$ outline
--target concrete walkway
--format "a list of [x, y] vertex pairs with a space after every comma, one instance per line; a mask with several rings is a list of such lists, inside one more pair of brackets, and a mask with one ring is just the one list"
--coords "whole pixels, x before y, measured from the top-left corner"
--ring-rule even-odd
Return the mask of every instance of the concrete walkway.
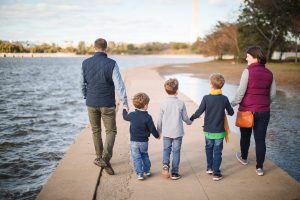
[[[249, 164], [245, 166], [241, 165], [235, 158], [235, 152], [239, 150], [239, 137], [231, 132], [229, 144], [224, 143], [223, 158], [221, 168], [224, 179], [218, 182], [212, 180], [212, 176], [205, 174], [206, 167], [205, 146], [204, 137], [202, 132], [203, 118], [198, 119], [190, 126], [185, 126], [185, 135], [183, 140], [180, 167], [181, 179], [175, 181], [161, 177], [162, 140], [158, 140], [153, 137], [150, 138], [149, 153], [152, 164], [152, 176], [143, 181], [137, 180], [131, 165], [129, 145], [129, 123], [122, 119], [121, 109], [119, 109], [117, 116], [118, 133], [111, 162], [116, 172], [115, 176], [110, 176], [93, 164], [94, 152], [90, 127], [84, 129], [64, 157], [46, 185], [39, 195], [37, 199], [96, 199], [100, 200], [121, 199], [143, 200], [196, 199], [258, 199], [300, 199], [300, 184], [269, 160], [266, 160], [264, 167], [266, 174], [262, 177], [257, 176], [255, 170], [255, 154], [252, 148], [249, 155]], [[149, 112], [156, 122], [160, 102], [166, 97], [163, 87], [164, 80], [156, 71], [149, 68], [136, 68], [125, 71], [124, 77], [129, 98], [139, 91], [146, 92], [150, 97]], [[196, 110], [197, 105], [188, 98], [180, 94], [179, 98], [185, 101], [189, 116]], [[134, 109], [131, 103], [130, 110]]]

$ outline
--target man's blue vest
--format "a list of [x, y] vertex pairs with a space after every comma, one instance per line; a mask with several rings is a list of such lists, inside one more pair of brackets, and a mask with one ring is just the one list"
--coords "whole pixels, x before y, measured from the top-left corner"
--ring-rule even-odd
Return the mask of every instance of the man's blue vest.
[[100, 52], [96, 52], [93, 56], [83, 61], [82, 65], [83, 75], [87, 85], [86, 101], [86, 105], [90, 107], [111, 107], [115, 106], [115, 88], [114, 83], [112, 78], [113, 72], [115, 65], [115, 61], [107, 57], [107, 54]]

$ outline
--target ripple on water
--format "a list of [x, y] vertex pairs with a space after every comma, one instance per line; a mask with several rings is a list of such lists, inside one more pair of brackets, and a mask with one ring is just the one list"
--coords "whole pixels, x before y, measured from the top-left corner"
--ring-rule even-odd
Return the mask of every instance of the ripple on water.
[[29, 145], [31, 143], [27, 142], [17, 142], [13, 141], [9, 142], [7, 141], [3, 141], [5, 142], [1, 142], [0, 145], [0, 150], [2, 150], [14, 148], [18, 148]]
[[37, 116], [27, 115], [17, 115], [19, 116], [14, 116], [11, 118], [9, 119], [12, 121], [16, 121], [24, 119], [35, 119], [39, 116], [35, 115]]

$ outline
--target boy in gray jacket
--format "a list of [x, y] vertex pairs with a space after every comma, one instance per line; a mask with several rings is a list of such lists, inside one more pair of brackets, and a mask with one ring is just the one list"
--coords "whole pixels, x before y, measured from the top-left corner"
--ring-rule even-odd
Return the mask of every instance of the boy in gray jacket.
[[170, 79], [165, 82], [164, 86], [165, 90], [169, 96], [162, 102], [160, 106], [160, 110], [158, 118], [157, 129], [160, 135], [163, 134], [163, 163], [162, 161], [163, 166], [162, 173], [165, 177], [169, 178], [170, 159], [170, 155], [172, 150], [173, 155], [172, 164], [171, 177], [172, 181], [181, 178], [179, 171], [180, 155], [182, 140], [184, 134], [183, 123], [182, 121], [189, 125], [193, 123], [189, 118], [187, 114], [186, 107], [183, 101], [179, 100], [177, 96], [178, 94], [178, 79]]

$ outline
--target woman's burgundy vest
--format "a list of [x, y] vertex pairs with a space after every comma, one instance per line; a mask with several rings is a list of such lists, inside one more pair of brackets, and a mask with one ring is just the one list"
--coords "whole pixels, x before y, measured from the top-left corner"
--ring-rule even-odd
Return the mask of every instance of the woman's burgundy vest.
[[265, 112], [271, 111], [270, 110], [270, 89], [273, 79], [273, 75], [271, 71], [266, 68], [265, 69], [265, 65], [258, 63], [254, 63], [250, 65], [249, 64], [248, 69], [249, 73], [248, 84], [246, 92], [242, 101], [239, 107], [239, 111]]

